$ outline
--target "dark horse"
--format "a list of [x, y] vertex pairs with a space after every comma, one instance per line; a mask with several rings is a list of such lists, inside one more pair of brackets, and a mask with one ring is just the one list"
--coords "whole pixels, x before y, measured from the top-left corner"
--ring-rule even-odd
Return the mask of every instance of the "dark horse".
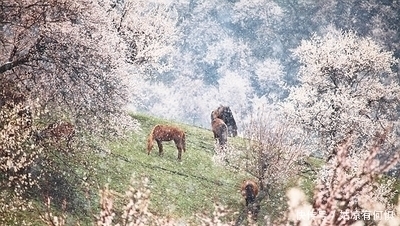
[[219, 143], [219, 145], [225, 145], [227, 142], [228, 132], [228, 128], [227, 126], [222, 119], [216, 118], [214, 119], [213, 119], [211, 124], [212, 126], [212, 130], [214, 135], [214, 139], [218, 139]]
[[173, 140], [178, 150], [178, 160], [181, 160], [182, 150], [185, 152], [186, 151], [185, 142], [185, 135], [184, 131], [177, 127], [172, 126], [168, 125], [156, 125], [152, 130], [148, 137], [147, 143], [147, 147], [148, 153], [149, 155], [153, 147], [153, 144], [154, 140], [156, 141], [159, 149], [159, 155], [162, 155], [163, 151], [162, 141], [169, 141]]
[[246, 206], [251, 214], [252, 214], [254, 219], [256, 219], [260, 208], [259, 204], [257, 204], [255, 199], [258, 194], [259, 190], [258, 186], [256, 182], [250, 179], [248, 180], [244, 180], [241, 186], [241, 193], [243, 197], [244, 197], [246, 202]]
[[217, 110], [212, 111], [211, 116], [211, 121], [216, 118], [222, 119], [227, 126], [228, 128], [228, 135], [233, 137], [237, 136], [237, 126], [234, 118], [232, 112], [228, 106], [222, 106], [221, 104], [221, 106], [216, 109]]

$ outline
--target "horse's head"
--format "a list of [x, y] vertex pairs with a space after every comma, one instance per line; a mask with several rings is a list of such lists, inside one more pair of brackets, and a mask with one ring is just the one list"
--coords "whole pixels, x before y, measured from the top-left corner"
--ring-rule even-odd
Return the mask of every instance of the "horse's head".
[[214, 119], [219, 117], [218, 111], [216, 110], [215, 110], [211, 112], [211, 121], [215, 120]]

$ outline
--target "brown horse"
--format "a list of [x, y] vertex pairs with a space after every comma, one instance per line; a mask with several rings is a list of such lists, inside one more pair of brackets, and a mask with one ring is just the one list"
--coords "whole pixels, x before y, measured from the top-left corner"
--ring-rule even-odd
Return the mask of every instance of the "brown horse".
[[69, 122], [61, 121], [57, 121], [59, 122], [52, 123], [48, 125], [45, 129], [38, 131], [37, 130], [36, 137], [37, 141], [41, 141], [47, 139], [52, 141], [53, 142], [59, 143], [63, 140], [65, 140], [67, 147], [70, 147], [70, 143], [75, 134], [75, 126]]
[[153, 147], [153, 144], [154, 140], [156, 141], [159, 149], [159, 155], [163, 155], [163, 150], [162, 141], [169, 141], [173, 140], [178, 150], [178, 160], [181, 160], [182, 150], [185, 152], [186, 151], [185, 142], [185, 135], [184, 131], [177, 127], [172, 126], [168, 125], [156, 125], [152, 130], [148, 137], [147, 143], [147, 147], [148, 153], [149, 155]]
[[259, 204], [257, 204], [255, 199], [258, 194], [259, 190], [259, 188], [256, 182], [250, 179], [248, 180], [244, 180], [241, 186], [241, 193], [243, 197], [244, 197], [246, 202], [246, 206], [251, 214], [254, 216], [252, 217], [256, 219], [260, 208]]
[[212, 130], [214, 135], [214, 139], [218, 139], [220, 145], [224, 145], [227, 143], [228, 131], [227, 125], [220, 119], [218, 118], [216, 118], [212, 120]]
[[217, 110], [212, 111], [211, 116], [211, 121], [216, 118], [222, 119], [227, 126], [228, 128], [228, 135], [233, 137], [237, 136], [237, 126], [234, 118], [232, 112], [228, 106], [222, 106], [221, 104], [221, 106], [216, 109]]

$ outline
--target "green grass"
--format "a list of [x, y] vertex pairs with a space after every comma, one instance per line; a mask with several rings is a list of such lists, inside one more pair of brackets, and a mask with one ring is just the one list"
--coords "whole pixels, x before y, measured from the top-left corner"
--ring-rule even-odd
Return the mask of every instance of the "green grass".
[[[214, 210], [214, 204], [219, 202], [234, 211], [239, 212], [244, 205], [244, 201], [240, 193], [240, 187], [242, 180], [252, 176], [241, 173], [233, 172], [222, 166], [216, 165], [212, 160], [215, 142], [211, 130], [140, 114], [131, 115], [140, 123], [140, 131], [130, 133], [126, 138], [109, 143], [106, 150], [98, 150], [98, 152], [76, 152], [74, 158], [80, 161], [60, 161], [59, 166], [62, 178], [69, 182], [72, 186], [55, 185], [57, 198], [61, 200], [63, 196], [73, 195], [66, 205], [73, 210], [64, 212], [59, 204], [52, 201], [50, 213], [57, 215], [67, 214], [67, 225], [92, 225], [95, 221], [94, 217], [99, 214], [100, 190], [106, 186], [117, 194], [124, 195], [131, 185], [132, 177], [138, 181], [143, 177], [149, 178], [150, 193], [150, 212], [158, 216], [175, 218], [192, 225], [198, 225], [195, 214], [204, 213], [210, 216]], [[182, 161], [177, 160], [177, 149], [173, 142], [163, 142], [164, 150], [163, 156], [159, 156], [157, 144], [155, 144], [150, 155], [147, 154], [146, 145], [148, 135], [155, 124], [171, 124], [181, 127], [186, 132], [186, 152], [182, 153]], [[45, 214], [47, 210], [45, 206], [45, 195], [33, 189], [31, 201], [35, 207], [33, 211], [22, 211], [17, 214], [18, 222], [25, 220], [33, 225], [45, 225], [38, 214]], [[121, 211], [122, 199], [116, 194], [114, 206], [117, 212]], [[87, 176], [91, 183], [86, 191], [81, 179]], [[229, 138], [232, 143], [241, 142], [241, 138]], [[234, 216], [227, 216], [227, 220], [234, 220]], [[76, 188], [78, 190], [72, 190], [68, 187]], [[15, 225], [21, 225], [15, 221]]]
[[[209, 130], [188, 125], [167, 121], [144, 115], [132, 115], [141, 124], [141, 130], [133, 134], [127, 140], [110, 144], [111, 154], [103, 157], [103, 161], [99, 161], [98, 170], [100, 177], [100, 183], [109, 184], [109, 188], [119, 192], [124, 192], [128, 187], [133, 174], [138, 177], [144, 176], [148, 177], [150, 181], [151, 198], [150, 211], [159, 215], [177, 218], [188, 219], [196, 213], [214, 211], [214, 202], [219, 202], [232, 208], [239, 210], [242, 205], [242, 198], [239, 192], [240, 183], [249, 176], [235, 173], [213, 163], [212, 159], [214, 144], [213, 133]], [[150, 155], [147, 154], [146, 145], [147, 136], [155, 124], [169, 124], [176, 125], [184, 129], [186, 133], [186, 151], [182, 155], [182, 162], [177, 161], [177, 150], [173, 142], [164, 142], [164, 155], [159, 157], [156, 143]]]
[[[131, 184], [132, 176], [138, 180], [143, 176], [148, 177], [151, 192], [150, 199], [150, 211], [158, 216], [169, 217], [194, 225], [199, 224], [193, 216], [197, 213], [205, 213], [209, 215], [214, 211], [214, 203], [218, 202], [229, 207], [233, 211], [239, 212], [244, 205], [244, 201], [239, 192], [241, 181], [252, 176], [230, 171], [224, 167], [215, 164], [212, 160], [214, 145], [213, 133], [209, 130], [189, 125], [160, 119], [142, 114], [131, 115], [140, 123], [140, 130], [130, 134], [128, 138], [109, 143], [108, 148], [110, 152], [100, 151], [96, 153], [83, 153], [78, 159], [85, 158], [95, 169], [90, 179], [96, 182], [90, 186], [91, 198], [86, 198], [84, 194], [76, 194], [79, 201], [85, 207], [79, 207], [76, 211], [68, 213], [68, 225], [76, 225], [76, 221], [83, 225], [92, 225], [95, 216], [99, 214], [99, 190], [107, 185], [110, 189], [120, 194], [125, 194]], [[186, 151], [182, 155], [182, 161], [177, 161], [177, 150], [173, 142], [164, 142], [164, 155], [159, 157], [156, 143], [150, 155], [147, 154], [146, 143], [148, 134], [156, 124], [170, 124], [179, 126], [186, 131]], [[314, 179], [311, 172], [300, 175], [301, 181], [300, 186], [311, 199], [314, 186]], [[38, 216], [39, 209], [32, 212], [21, 212], [20, 217], [36, 225], [43, 225]], [[230, 138], [229, 142], [239, 149], [243, 149], [245, 141], [241, 138]], [[316, 170], [323, 164], [322, 160], [310, 157], [306, 161]], [[74, 162], [70, 171], [82, 176], [86, 168]], [[61, 209], [54, 209], [51, 211], [57, 215], [62, 215]], [[296, 186], [298, 178], [294, 178], [289, 186]], [[33, 200], [39, 207], [42, 201], [38, 200]], [[234, 216], [228, 216], [228, 220], [234, 220]], [[119, 206], [122, 204], [117, 201], [114, 205]], [[83, 209], [86, 213], [76, 213]], [[262, 207], [263, 215], [267, 210]], [[400, 187], [398, 182], [396, 188]], [[63, 192], [68, 194], [69, 190]]]

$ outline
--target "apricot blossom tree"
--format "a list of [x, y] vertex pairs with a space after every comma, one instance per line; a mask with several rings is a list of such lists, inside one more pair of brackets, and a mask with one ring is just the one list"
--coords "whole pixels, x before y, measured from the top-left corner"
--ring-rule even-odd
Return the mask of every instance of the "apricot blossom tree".
[[[2, 174], [0, 184], [1, 188], [14, 186], [19, 188], [15, 193], [19, 198], [24, 189], [37, 184], [38, 180], [45, 180], [42, 174], [45, 169], [60, 171], [62, 164], [53, 162], [55, 157], [64, 164], [74, 164], [85, 165], [84, 158], [75, 154], [83, 155], [93, 149], [93, 141], [101, 141], [113, 135], [121, 135], [127, 129], [135, 129], [137, 125], [125, 110], [125, 105], [130, 101], [131, 83], [139, 72], [143, 72], [142, 67], [157, 69], [161, 58], [170, 50], [175, 36], [175, 22], [169, 14], [167, 7], [157, 3], [138, 0], [125, 1], [49, 0], [7, 0], [0, 3], [0, 153], [0, 167]], [[37, 140], [35, 134], [39, 134], [51, 124], [56, 122], [71, 124], [68, 136], [74, 134], [75, 145], [70, 148], [52, 145], [48, 142], [54, 139], [47, 139], [45, 145]], [[0, 205], [1, 212], [14, 210]], [[1, 203], [9, 203], [13, 205], [10, 200], [1, 200]], [[2, 193], [1, 197], [14, 197]], [[64, 175], [52, 172], [47, 175]]]
[[323, 36], [315, 36], [310, 40], [304, 41], [294, 52], [302, 64], [299, 76], [300, 83], [298, 87], [293, 88], [285, 106], [287, 111], [296, 124], [309, 133], [309, 150], [324, 157], [326, 161], [316, 176], [317, 176], [312, 206], [298, 203], [290, 208], [289, 218], [294, 217], [296, 208], [308, 211], [306, 219], [298, 219], [299, 215], [289, 220], [296, 224], [317, 225], [348, 225], [360, 221], [367, 223], [380, 220], [372, 219], [363, 219], [355, 217], [357, 213], [364, 213], [370, 211], [392, 211], [390, 200], [394, 197], [393, 186], [393, 179], [383, 180], [384, 174], [395, 166], [399, 161], [399, 144], [397, 139], [399, 126], [399, 115], [397, 110], [400, 105], [400, 88], [395, 71], [391, 69], [397, 63], [397, 59], [393, 58], [392, 53], [384, 50], [371, 39], [358, 37], [355, 33], [332, 30]]
[[389, 145], [397, 145], [393, 136], [398, 129], [399, 115], [397, 110], [400, 105], [400, 87], [395, 73], [391, 69], [397, 62], [390, 52], [384, 50], [371, 39], [358, 37], [354, 32], [333, 31], [328, 32], [325, 36], [313, 36], [311, 40], [303, 41], [299, 47], [294, 50], [294, 54], [299, 60], [302, 65], [299, 74], [299, 85], [292, 89], [286, 105], [286, 109], [296, 122], [309, 132], [313, 144], [318, 145], [313, 149], [319, 151], [326, 156], [332, 153], [340, 142], [351, 133], [356, 136], [357, 148], [366, 149], [374, 134], [390, 127], [394, 130], [388, 137]]

